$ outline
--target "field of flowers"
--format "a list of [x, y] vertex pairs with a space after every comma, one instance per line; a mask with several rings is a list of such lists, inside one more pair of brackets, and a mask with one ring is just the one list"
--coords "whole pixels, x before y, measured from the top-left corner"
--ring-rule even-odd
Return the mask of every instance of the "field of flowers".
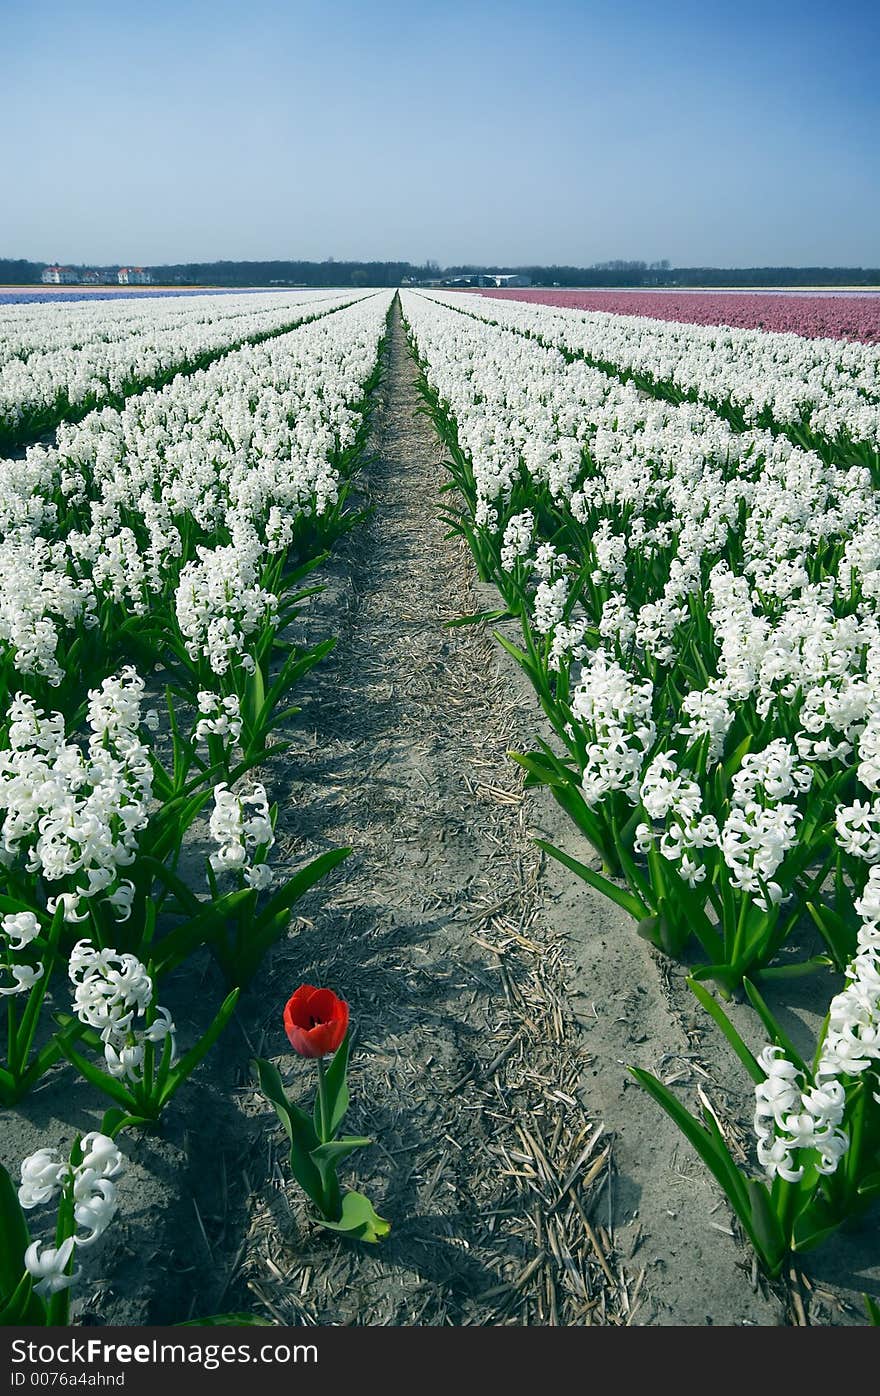
[[[546, 851], [628, 914], [636, 931], [666, 955], [689, 963], [692, 992], [730, 1044], [754, 1085], [754, 1160], [743, 1166], [710, 1111], [698, 1120], [656, 1076], [636, 1070], [636, 1079], [678, 1125], [721, 1185], [768, 1275], [866, 1211], [880, 1189], [880, 899], [880, 810], [878, 674], [877, 350], [739, 331], [725, 333], [453, 295], [404, 293], [403, 310], [423, 373], [423, 395], [449, 448], [457, 498], [448, 511], [450, 526], [467, 538], [483, 577], [497, 586], [503, 605], [494, 618], [517, 617], [522, 644], [503, 641], [530, 679], [557, 739], [517, 757], [531, 784], [545, 784], [597, 853], [590, 867], [548, 844]], [[785, 988], [807, 974], [827, 982], [827, 1014], [809, 1048], [788, 1035]], [[724, 1005], [743, 994], [752, 1006], [767, 1045], [753, 1054]]]
[[484, 290], [481, 295], [519, 300], [558, 307], [705, 325], [722, 325], [746, 329], [759, 329], [811, 337], [837, 338], [873, 343], [880, 343], [880, 295], [780, 293], [595, 291], [525, 289], [509, 291]]
[[[276, 805], [253, 773], [289, 709], [295, 685], [334, 645], [330, 635], [306, 649], [289, 642], [290, 627], [310, 591], [309, 574], [355, 517], [348, 499], [365, 441], [390, 295], [327, 300], [158, 307], [139, 304], [130, 335], [118, 324], [119, 307], [54, 312], [46, 337], [55, 346], [41, 353], [29, 316], [13, 316], [22, 385], [32, 360], [56, 355], [72, 391], [79, 356], [110, 371], [112, 363], [149, 364], [145, 346], [166, 344], [166, 362], [187, 365], [160, 391], [131, 392], [123, 408], [106, 407], [58, 427], [56, 441], [3, 462], [0, 624], [5, 712], [0, 770], [2, 826], [0, 952], [4, 1052], [0, 1060], [0, 1105], [22, 1112], [47, 1076], [76, 1072], [106, 1108], [97, 1130], [34, 1151], [20, 1164], [20, 1180], [0, 1169], [0, 1322], [65, 1323], [79, 1259], [97, 1242], [117, 1210], [121, 1134], [151, 1128], [223, 1032], [242, 990], [258, 975], [266, 951], [287, 929], [296, 900], [348, 854], [340, 847], [292, 870], [272, 867]], [[228, 986], [200, 1040], [181, 1042], [164, 1001], [168, 982], [186, 975], [194, 953], [208, 949]], [[206, 825], [207, 849], [195, 874], [189, 839], [197, 820]], [[193, 369], [209, 344], [210, 367]], [[246, 344], [218, 356], [217, 345]]]
[[[404, 1233], [387, 1273], [417, 1304], [426, 1286], [427, 1255], [455, 1230], [465, 1253], [472, 1183], [455, 1215], [434, 1196], [445, 1170], [446, 1148], [407, 1142], [383, 1154], [407, 1185], [418, 1163], [428, 1220], [441, 1228], [408, 1251], [405, 1220], [340, 1187], [337, 1171], [373, 1141], [348, 1134], [349, 1006], [335, 991], [273, 979], [269, 953], [287, 939], [298, 904], [358, 863], [350, 902], [365, 898], [355, 884], [369, 873], [329, 818], [316, 856], [292, 852], [278, 826], [278, 757], [297, 763], [291, 727], [306, 686], [331, 663], [337, 633], [317, 609], [320, 570], [382, 500], [361, 491], [379, 386], [394, 362], [398, 393], [447, 459], [418, 516], [438, 515], [463, 558], [469, 553], [492, 604], [445, 624], [493, 627], [507, 664], [527, 681], [537, 738], [511, 755], [525, 792], [542, 790], [591, 857], [575, 857], [563, 838], [537, 842], [560, 879], [589, 888], [662, 966], [682, 966], [695, 1014], [741, 1072], [752, 1130], [744, 1148], [699, 1089], [696, 1102], [659, 1070], [670, 1043], [650, 1042], [657, 1072], [632, 1064], [629, 1099], [636, 1096], [647, 1155], [658, 1118], [680, 1131], [720, 1187], [770, 1291], [788, 1284], [803, 1253], [845, 1243], [880, 1193], [880, 347], [475, 296], [326, 292], [0, 309], [0, 1324], [67, 1325], [82, 1277], [94, 1278], [93, 1249], [133, 1195], [120, 1183], [232, 1034], [242, 1045], [238, 1082], [271, 1106], [325, 1253], [380, 1253], [391, 1230]], [[584, 1323], [612, 1321], [589, 1268], [623, 1289], [616, 1321], [631, 1322], [644, 1273], [630, 1296], [609, 1233], [587, 1215], [587, 1180], [605, 1180], [604, 1124], [565, 1123], [591, 1082], [539, 1079], [523, 1024], [540, 1034], [574, 1032], [568, 1004], [541, 1017], [505, 955], [513, 943], [541, 952], [510, 879], [491, 863], [487, 923], [504, 988], [427, 957], [422, 978], [398, 978], [424, 1014], [427, 1062], [394, 1060], [433, 1121], [441, 1111], [431, 1094], [444, 1067], [433, 1030], [489, 1038], [489, 1057], [452, 1077], [458, 1096], [489, 1081], [464, 1142], [445, 1134], [457, 1154], [500, 1140], [498, 1174], [520, 1190], [493, 1205], [486, 1235], [535, 1219], [537, 1259], [516, 1244], [516, 1278], [476, 1275], [487, 1295], [516, 1302], [542, 1262], [538, 1322], [557, 1322], [564, 1293]], [[437, 602], [415, 619], [413, 537], [388, 561], [407, 658], [426, 647], [425, 689], [467, 726], [468, 699], [444, 689], [448, 648]], [[239, 1015], [244, 995], [287, 1001], [282, 1030], [298, 1056], [314, 1059], [314, 1111], [299, 1106]], [[522, 1024], [500, 1050], [489, 1028], [432, 1015], [430, 975], [473, 996], [490, 984], [476, 1023], [499, 1021], [518, 1002]], [[478, 837], [462, 814], [459, 828], [428, 830], [465, 917], [483, 927], [462, 851]], [[508, 1108], [497, 1072], [520, 1053], [549, 1115], [516, 1118], [509, 1152], [499, 1122]], [[377, 702], [413, 703], [413, 673], [381, 672], [387, 594], [354, 662], [378, 667]], [[420, 805], [385, 776], [386, 752], [364, 800], [413, 805], [427, 824], [443, 806], [419, 757]], [[423, 919], [414, 931], [438, 938], [418, 829], [397, 850]], [[504, 809], [522, 800], [484, 770], [480, 790]], [[396, 1042], [376, 994], [375, 1062]], [[344, 961], [352, 916], [335, 926], [334, 966]], [[58, 1095], [87, 1092], [89, 1129]], [[345, 807], [345, 784], [364, 784], [361, 770], [331, 777]], [[352, 746], [366, 772], [376, 728]], [[804, 1018], [795, 1001], [805, 982], [819, 1008]], [[376, 1272], [346, 1270], [366, 1292]], [[199, 1001], [199, 1030], [178, 1005]]]
[[98, 404], [120, 405], [131, 394], [162, 385], [180, 372], [192, 372], [233, 348], [280, 334], [317, 313], [357, 299], [357, 292], [339, 298], [319, 291], [165, 302], [152, 299], [67, 304], [54, 310], [48, 324], [44, 305], [0, 307], [0, 450], [29, 443], [62, 421], [78, 420]]

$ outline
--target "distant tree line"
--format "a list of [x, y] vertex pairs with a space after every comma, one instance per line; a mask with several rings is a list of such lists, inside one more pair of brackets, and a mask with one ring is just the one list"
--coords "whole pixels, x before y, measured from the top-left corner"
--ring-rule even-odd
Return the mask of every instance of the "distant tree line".
[[7, 285], [28, 284], [39, 281], [45, 263], [37, 263], [22, 259], [0, 259], [0, 284]]
[[[416, 282], [481, 273], [515, 273], [528, 276], [534, 285], [569, 287], [610, 286], [614, 287], [765, 286], [880, 286], [880, 269], [834, 267], [674, 268], [665, 259], [655, 262], [614, 260], [594, 264], [588, 267], [547, 265], [511, 266], [465, 265], [442, 268], [433, 260], [421, 265], [400, 261], [374, 262], [328, 260], [322, 261], [228, 261], [151, 266], [157, 283], [193, 286], [219, 286], [394, 287], [405, 281]], [[37, 284], [47, 263], [19, 259], [0, 259], [0, 285]]]
[[567, 266], [523, 266], [511, 267], [469, 265], [444, 269], [443, 277], [512, 272], [528, 276], [534, 285], [568, 287], [692, 287], [696, 286], [741, 287], [770, 286], [858, 286], [871, 287], [880, 285], [880, 268], [812, 267], [764, 267], [742, 268], [697, 267], [675, 268], [667, 262], [638, 262], [608, 261], [587, 267]]

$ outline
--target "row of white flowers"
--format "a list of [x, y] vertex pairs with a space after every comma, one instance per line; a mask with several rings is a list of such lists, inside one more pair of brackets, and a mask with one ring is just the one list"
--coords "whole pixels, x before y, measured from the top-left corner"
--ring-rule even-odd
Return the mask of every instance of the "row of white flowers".
[[[37, 674], [58, 685], [66, 672], [58, 646], [62, 632], [96, 627], [102, 604], [110, 603], [145, 616], [159, 594], [174, 586], [180, 631], [191, 646], [210, 654], [213, 671], [222, 672], [227, 655], [273, 603], [257, 582], [261, 557], [287, 548], [295, 520], [306, 514], [320, 515], [337, 497], [338, 477], [329, 455], [335, 444], [345, 449], [357, 428], [356, 398], [373, 364], [389, 301], [380, 294], [277, 337], [224, 355], [207, 369], [131, 398], [122, 410], [106, 408], [58, 429], [56, 446], [32, 446], [23, 459], [0, 460], [0, 652], [6, 649], [18, 674]], [[199, 547], [196, 557], [184, 557], [193, 529], [206, 538], [225, 530], [233, 541], [229, 547]]]
[[329, 297], [325, 291], [227, 297], [197, 296], [169, 307], [167, 302], [156, 298], [120, 307], [69, 305], [54, 307], [51, 316], [44, 305], [0, 318], [0, 432], [14, 433], [17, 427], [41, 426], [47, 411], [68, 412], [83, 404], [93, 405], [198, 360], [202, 355], [220, 352], [257, 336], [294, 326], [300, 320], [358, 299], [359, 292]]
[[768, 424], [767, 415], [780, 425], [806, 426], [818, 436], [868, 443], [875, 450], [880, 444], [880, 346], [725, 326], [707, 326], [542, 305], [537, 303], [455, 294], [431, 293], [434, 299], [494, 323], [540, 337], [544, 342], [668, 385], [709, 404], [730, 404], [740, 411], [746, 424]]
[[[464, 299], [406, 293], [403, 308], [429, 384], [472, 471], [472, 541], [487, 570], [523, 618], [531, 673], [577, 768], [585, 829], [608, 833], [609, 858], [618, 849], [642, 915], [664, 922], [705, 920], [706, 945], [716, 945], [720, 983], [766, 965], [781, 943], [774, 937], [783, 912], [794, 926], [818, 863], [838, 867], [849, 924], [839, 943], [838, 967], [846, 969], [846, 987], [832, 1002], [831, 1023], [814, 1072], [797, 1065], [777, 1044], [765, 1052], [756, 1121], [762, 1162], [770, 1175], [800, 1180], [805, 1165], [794, 1156], [811, 1148], [812, 1172], [833, 1173], [850, 1144], [844, 1105], [861, 1074], [878, 1072], [880, 984], [873, 863], [880, 862], [880, 614], [880, 537], [876, 492], [867, 468], [842, 468], [763, 430], [735, 431], [705, 405], [660, 401], [514, 330], [542, 322], [542, 309], [507, 303], [477, 303], [478, 315], [461, 314]], [[612, 360], [632, 326], [611, 324], [596, 356]], [[858, 354], [835, 342], [834, 353], [855, 371]]]
[[[0, 461], [0, 571], [0, 653], [9, 699], [0, 752], [0, 1007], [6, 1019], [6, 1057], [0, 1057], [0, 1102], [15, 1103], [65, 1057], [114, 1104], [101, 1126], [110, 1134], [156, 1118], [227, 1025], [241, 990], [274, 940], [286, 933], [295, 899], [349, 852], [329, 849], [291, 876], [269, 867], [276, 812], [263, 785], [244, 779], [261, 758], [292, 684], [331, 644], [306, 648], [287, 642], [303, 577], [347, 521], [339, 517], [366, 432], [365, 388], [373, 382], [391, 295], [363, 297], [278, 337], [228, 353], [210, 367], [59, 428], [57, 446], [30, 448], [25, 459]], [[26, 1210], [60, 1199], [55, 1245], [21, 1242], [37, 1308], [22, 1293], [21, 1321], [64, 1321], [77, 1250], [97, 1239], [115, 1213], [121, 1154], [111, 1138], [96, 1132], [74, 1143], [69, 1162], [42, 1148], [22, 1162], [18, 1204]], [[214, 952], [231, 990], [198, 1040], [178, 1054], [176, 1024], [160, 1000], [159, 979], [205, 945]], [[158, 667], [169, 680], [166, 725], [145, 704], [145, 675]], [[200, 816], [207, 848], [201, 881], [180, 854], [187, 831]], [[106, 678], [101, 656], [126, 652], [125, 637], [134, 635], [146, 668], [126, 665]], [[49, 992], [60, 1026], [33, 1038]], [[5, 1241], [7, 1194], [0, 1202], [0, 1244]], [[66, 711], [54, 711], [55, 688]]]
[[212, 294], [204, 293], [165, 297], [149, 295], [113, 296], [107, 299], [60, 300], [49, 304], [40, 302], [0, 305], [0, 366], [14, 358], [25, 360], [35, 353], [50, 353], [60, 349], [78, 349], [102, 341], [120, 341], [130, 336], [138, 337], [145, 331], [164, 331], [186, 324], [208, 323], [278, 308], [289, 309], [336, 298], [337, 291], [313, 290]]

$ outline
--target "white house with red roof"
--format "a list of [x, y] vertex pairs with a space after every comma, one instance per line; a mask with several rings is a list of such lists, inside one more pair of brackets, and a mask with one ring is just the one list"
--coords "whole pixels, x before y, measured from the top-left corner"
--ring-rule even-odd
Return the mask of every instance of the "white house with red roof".
[[76, 284], [80, 281], [79, 275], [73, 268], [56, 265], [46, 266], [41, 275], [41, 279], [44, 284]]

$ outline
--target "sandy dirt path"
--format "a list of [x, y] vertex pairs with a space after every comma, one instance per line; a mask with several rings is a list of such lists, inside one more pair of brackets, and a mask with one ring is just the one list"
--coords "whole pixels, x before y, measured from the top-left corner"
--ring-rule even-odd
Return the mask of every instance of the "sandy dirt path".
[[[625, 1092], [623, 1053], [642, 1014], [646, 1037], [680, 1046], [650, 956], [638, 938], [629, 960], [620, 961], [612, 944], [621, 927], [567, 879], [544, 875], [527, 819], [558, 840], [566, 833], [551, 801], [523, 792], [507, 749], [532, 744], [537, 704], [484, 626], [444, 630], [444, 621], [481, 609], [486, 599], [466, 551], [441, 524], [442, 448], [417, 399], [415, 374], [396, 306], [382, 409], [376, 421], [376, 458], [365, 479], [373, 514], [338, 550], [320, 624], [341, 636], [335, 655], [313, 676], [294, 750], [270, 777], [289, 818], [292, 854], [347, 842], [355, 851], [315, 903], [315, 913], [273, 962], [274, 1003], [265, 1021], [266, 1050], [281, 1054], [277, 1016], [286, 993], [302, 980], [331, 985], [350, 1001], [359, 1039], [354, 1071], [355, 1125], [378, 1141], [359, 1164], [358, 1181], [395, 1228], [382, 1249], [340, 1245], [310, 1229], [296, 1188], [282, 1182], [287, 1164], [281, 1146], [272, 1155], [270, 1187], [257, 1200], [244, 1268], [252, 1292], [287, 1323], [774, 1323], [780, 1309], [749, 1284], [748, 1263], [696, 1162], [681, 1169], [679, 1142], [633, 1085]], [[616, 1175], [610, 1136], [618, 1113], [625, 1124], [626, 1175]], [[287, 1055], [281, 1069], [305, 1091], [311, 1074]], [[593, 988], [584, 980], [603, 955], [612, 970]], [[647, 988], [626, 981], [635, 970], [648, 978]]]
[[[394, 1227], [382, 1249], [341, 1245], [310, 1230], [295, 1187], [279, 1188], [257, 1206], [245, 1270], [255, 1294], [286, 1322], [382, 1323], [603, 1322], [621, 1315], [626, 1302], [615, 1272], [591, 1241], [581, 1216], [609, 1174], [603, 1135], [574, 1094], [585, 1062], [566, 1032], [566, 1012], [559, 1000], [561, 945], [541, 919], [535, 887], [538, 859], [525, 831], [523, 801], [515, 769], [506, 758], [526, 706], [504, 683], [495, 664], [495, 641], [475, 627], [445, 631], [444, 622], [474, 609], [471, 560], [461, 544], [446, 541], [439, 517], [442, 449], [428, 419], [417, 411], [415, 372], [396, 310], [372, 465], [363, 479], [372, 513], [335, 554], [317, 628], [341, 636], [336, 651], [310, 680], [294, 748], [270, 776], [283, 810], [289, 810], [290, 854], [346, 842], [355, 850], [314, 903], [315, 913], [273, 961], [274, 1016], [266, 1019], [266, 1051], [283, 1052], [277, 1015], [287, 990], [303, 980], [331, 985], [350, 1001], [359, 1040], [353, 1072], [354, 1123], [378, 1141], [359, 1161], [359, 1181]], [[306, 1090], [312, 1074], [296, 1062], [290, 1076]]]

